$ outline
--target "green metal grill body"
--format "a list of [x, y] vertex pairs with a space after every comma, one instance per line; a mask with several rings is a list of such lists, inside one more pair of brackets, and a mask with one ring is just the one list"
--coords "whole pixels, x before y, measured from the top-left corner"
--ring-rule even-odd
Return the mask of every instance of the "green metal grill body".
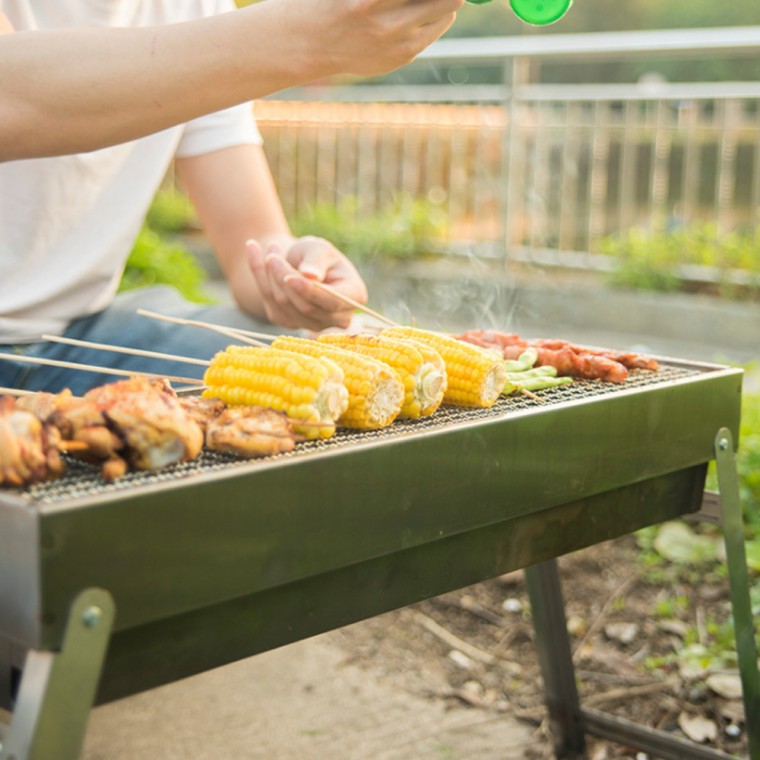
[[666, 361], [660, 373], [636, 371], [624, 386], [586, 381], [544, 392], [542, 401], [507, 398], [489, 410], [445, 409], [424, 421], [398, 423], [377, 433], [342, 433], [327, 442], [301, 444], [290, 454], [249, 462], [205, 453], [200, 460], [154, 474], [131, 474], [114, 484], [104, 484], [89, 466], [73, 464], [63, 481], [0, 494], [0, 647], [59, 650], [70, 608], [82, 589], [103, 588], [114, 598], [116, 615], [98, 698], [102, 702], [139, 691], [630, 532], [698, 509], [717, 430], [726, 427], [738, 441], [742, 371], [718, 366]]

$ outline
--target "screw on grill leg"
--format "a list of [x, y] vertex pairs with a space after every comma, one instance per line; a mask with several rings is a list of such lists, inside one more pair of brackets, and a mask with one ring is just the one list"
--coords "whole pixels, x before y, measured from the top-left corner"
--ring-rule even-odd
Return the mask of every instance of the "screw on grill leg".
[[3, 736], [2, 760], [49, 760], [77, 760], [80, 756], [87, 720], [94, 698], [111, 630], [115, 610], [113, 600], [107, 591], [97, 588], [82, 590], [75, 599], [70, 610], [60, 651], [30, 650], [27, 654], [17, 698], [8, 730]]
[[99, 606], [92, 605], [85, 609], [82, 616], [82, 621], [86, 628], [93, 628], [98, 625], [102, 618], [103, 614], [103, 610]]

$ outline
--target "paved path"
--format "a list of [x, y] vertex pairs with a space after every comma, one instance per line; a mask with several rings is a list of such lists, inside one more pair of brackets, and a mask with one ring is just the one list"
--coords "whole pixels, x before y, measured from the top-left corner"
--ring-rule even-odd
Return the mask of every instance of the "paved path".
[[82, 760], [301, 760], [518, 760], [532, 741], [529, 728], [510, 717], [465, 708], [445, 709], [441, 702], [410, 694], [388, 680], [344, 662], [345, 654], [327, 634], [95, 709], [91, 717]]

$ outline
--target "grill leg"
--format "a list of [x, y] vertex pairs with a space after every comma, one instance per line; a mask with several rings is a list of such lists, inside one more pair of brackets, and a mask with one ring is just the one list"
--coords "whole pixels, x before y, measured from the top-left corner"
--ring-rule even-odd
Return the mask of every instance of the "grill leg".
[[728, 429], [721, 429], [715, 439], [715, 448], [718, 482], [723, 518], [723, 529], [738, 660], [742, 684], [750, 756], [751, 760], [760, 760], [760, 674], [758, 670], [758, 655], [754, 637], [754, 625], [751, 606], [744, 540], [743, 523], [735, 456], [731, 433]]
[[87, 589], [79, 594], [71, 607], [61, 652], [31, 650], [27, 655], [15, 708], [0, 751], [0, 760], [76, 760], [80, 754], [90, 710], [92, 706], [108, 642], [114, 615], [114, 606], [111, 596], [102, 589]]
[[585, 739], [582, 717], [564, 611], [564, 605], [556, 559], [550, 560], [525, 568], [526, 583], [532, 610], [540, 666], [544, 685], [545, 697], [553, 739], [555, 755], [559, 758], [569, 758], [581, 756], [585, 747]]

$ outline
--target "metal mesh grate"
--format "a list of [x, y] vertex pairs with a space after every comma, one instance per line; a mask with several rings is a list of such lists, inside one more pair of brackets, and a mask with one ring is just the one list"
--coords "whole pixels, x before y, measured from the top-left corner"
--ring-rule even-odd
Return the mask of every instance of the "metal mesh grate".
[[501, 398], [491, 409], [467, 409], [449, 406], [442, 407], [432, 416], [418, 420], [401, 420], [386, 428], [375, 431], [357, 431], [339, 430], [329, 439], [299, 443], [293, 452], [260, 459], [253, 462], [230, 455], [205, 450], [196, 460], [171, 466], [159, 471], [147, 472], [131, 472], [111, 484], [101, 478], [99, 468], [71, 459], [67, 463], [67, 471], [63, 477], [49, 483], [38, 484], [14, 491], [37, 504], [50, 504], [78, 498], [131, 490], [146, 484], [176, 481], [199, 473], [226, 470], [268, 461], [306, 456], [311, 452], [336, 450], [354, 445], [359, 441], [392, 439], [407, 436], [411, 433], [447, 428], [460, 423], [503, 417], [513, 411], [545, 408], [564, 404], [574, 400], [609, 395], [640, 387], [666, 385], [674, 381], [699, 374], [699, 370], [668, 366], [661, 366], [660, 372], [655, 373], [639, 370], [631, 371], [625, 384], [621, 385], [599, 381], [580, 380], [568, 385], [537, 392], [538, 400], [526, 396]]

